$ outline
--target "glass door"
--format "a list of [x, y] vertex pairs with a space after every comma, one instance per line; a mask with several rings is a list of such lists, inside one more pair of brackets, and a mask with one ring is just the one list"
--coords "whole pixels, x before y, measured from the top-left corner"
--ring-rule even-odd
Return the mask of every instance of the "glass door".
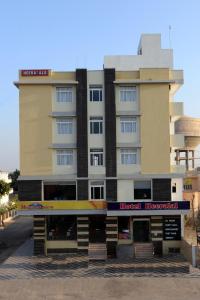
[[150, 224], [149, 220], [133, 220], [133, 241], [136, 242], [140, 243], [149, 242], [150, 240]]

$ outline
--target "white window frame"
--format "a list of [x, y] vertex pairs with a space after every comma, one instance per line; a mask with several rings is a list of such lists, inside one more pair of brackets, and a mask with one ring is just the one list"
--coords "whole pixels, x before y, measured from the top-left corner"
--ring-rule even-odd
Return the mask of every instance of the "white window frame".
[[[94, 182], [90, 182], [90, 200], [95, 201], [99, 201], [99, 200], [101, 201], [105, 199], [105, 185], [104, 181], [97, 182], [93, 181]], [[100, 188], [100, 197], [101, 195], [100, 199], [98, 199], [92, 198], [92, 189], [94, 188]], [[103, 194], [102, 196], [102, 192], [101, 188], [103, 188]], [[93, 193], [94, 195], [94, 192]]]
[[57, 134], [61, 135], [64, 134], [72, 134], [73, 132], [73, 119], [69, 118], [57, 118], [56, 120]]
[[[103, 134], [103, 118], [102, 116], [91, 116], [90, 119], [90, 123], [89, 121], [90, 125], [90, 134]], [[94, 132], [94, 123], [98, 123], [99, 127], [99, 132], [97, 133]], [[102, 130], [100, 130], [101, 128]]]
[[124, 165], [136, 165], [137, 163], [137, 150], [133, 148], [123, 148], [121, 149], [120, 150], [120, 154], [121, 164]]
[[[103, 100], [103, 90], [102, 86], [90, 86], [89, 88], [89, 92], [90, 102], [102, 102]], [[93, 97], [93, 93], [95, 90], [96, 93], [96, 91], [98, 92], [99, 100], [95, 101]]]
[[136, 86], [120, 86], [119, 91], [120, 102], [135, 102], [137, 98], [137, 93]]
[[73, 150], [69, 149], [70, 150], [67, 149], [63, 150], [56, 150], [56, 164], [59, 166], [72, 166], [73, 164]]
[[73, 97], [73, 88], [69, 86], [61, 86], [59, 87], [60, 86], [56, 87], [56, 102], [59, 103], [72, 103]]
[[102, 166], [104, 165], [104, 161], [103, 148], [91, 148], [90, 151], [90, 166], [92, 166], [97, 167]]
[[132, 133], [136, 133], [137, 129], [137, 119], [134, 117], [120, 117], [120, 127], [121, 133], [125, 134], [128, 133], [128, 134]]

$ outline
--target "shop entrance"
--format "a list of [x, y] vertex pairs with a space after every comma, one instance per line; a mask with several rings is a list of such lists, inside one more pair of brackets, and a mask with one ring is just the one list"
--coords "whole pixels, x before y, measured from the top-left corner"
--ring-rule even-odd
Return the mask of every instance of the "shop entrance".
[[150, 224], [149, 220], [133, 220], [133, 241], [139, 243], [150, 242]]
[[105, 243], [106, 241], [106, 226], [105, 217], [103, 216], [90, 216], [89, 227], [89, 242], [92, 243]]

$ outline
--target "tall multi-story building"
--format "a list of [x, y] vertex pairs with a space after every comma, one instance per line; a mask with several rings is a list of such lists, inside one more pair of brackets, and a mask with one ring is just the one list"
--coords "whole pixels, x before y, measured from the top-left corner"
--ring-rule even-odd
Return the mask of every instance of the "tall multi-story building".
[[104, 245], [109, 256], [115, 256], [122, 248], [127, 247], [133, 255], [148, 254], [165, 254], [179, 251], [184, 228], [183, 217], [189, 210], [189, 202], [183, 201], [182, 190], [183, 166], [176, 165], [175, 150], [184, 146], [184, 135], [174, 133], [174, 121], [183, 114], [183, 103], [173, 101], [174, 95], [183, 83], [183, 71], [173, 69], [173, 53], [171, 49], [161, 49], [161, 38], [159, 34], [141, 35], [137, 56], [105, 56], [103, 70], [77, 69], [73, 72], [57, 72], [50, 70], [19, 70], [19, 79], [15, 84], [20, 90], [20, 157], [19, 200], [18, 214], [34, 216], [34, 246], [35, 254], [46, 254], [56, 252], [87, 251], [94, 242]]

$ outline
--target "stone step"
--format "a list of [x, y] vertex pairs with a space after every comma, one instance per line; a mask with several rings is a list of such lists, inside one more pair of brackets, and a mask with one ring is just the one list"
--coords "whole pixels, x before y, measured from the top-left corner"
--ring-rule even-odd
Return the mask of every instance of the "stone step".
[[106, 260], [107, 258], [107, 249], [106, 244], [94, 243], [90, 243], [89, 245], [88, 252], [88, 256], [89, 260]]
[[153, 257], [153, 247], [152, 243], [135, 243], [134, 245], [134, 249], [135, 257], [138, 258], [148, 258]]
[[89, 243], [89, 248], [93, 248], [91, 249], [97, 248], [106, 249], [106, 244], [102, 243]]

